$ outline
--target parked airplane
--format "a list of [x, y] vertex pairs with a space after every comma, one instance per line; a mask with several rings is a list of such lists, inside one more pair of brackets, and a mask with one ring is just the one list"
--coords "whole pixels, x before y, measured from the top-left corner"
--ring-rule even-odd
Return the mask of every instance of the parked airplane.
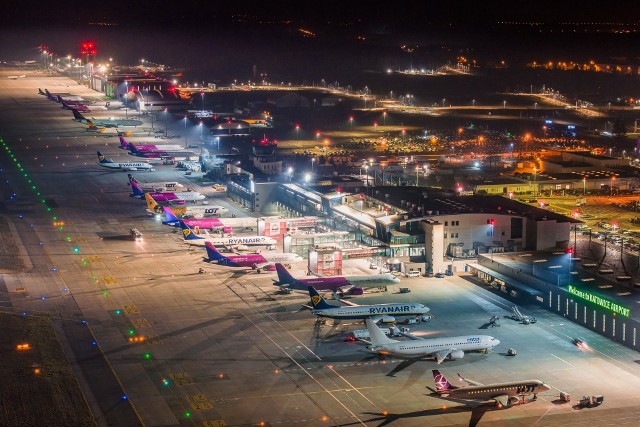
[[526, 395], [533, 394], [533, 398], [537, 399], [537, 393], [548, 391], [551, 387], [539, 380], [529, 380], [490, 384], [486, 384], [466, 379], [459, 375], [460, 379], [471, 385], [469, 386], [459, 387], [453, 386], [439, 370], [432, 370], [437, 393], [444, 397], [451, 399], [471, 400], [478, 402], [484, 402], [489, 400], [493, 400], [499, 408], [509, 408], [512, 404], [517, 402]]
[[185, 160], [194, 158], [198, 158], [194, 152], [190, 151], [181, 150], [177, 151], [159, 150], [150, 150], [144, 151], [138, 150], [135, 146], [131, 145], [131, 149], [129, 154], [134, 156], [146, 158], [153, 158], [157, 159], [166, 158], [172, 158], [175, 160]]
[[287, 253], [267, 252], [259, 254], [240, 254], [228, 255], [220, 253], [211, 242], [205, 242], [205, 247], [207, 251], [209, 262], [215, 262], [218, 264], [233, 267], [249, 267], [256, 270], [259, 274], [262, 270], [271, 271], [275, 271], [275, 267], [273, 263], [278, 262], [292, 262], [303, 261], [303, 258], [296, 254], [292, 253]]
[[[182, 219], [189, 227], [201, 229], [207, 229], [224, 228], [225, 224], [221, 220], [217, 218], [200, 218], [198, 219]], [[179, 227], [181, 219], [176, 216], [173, 212], [171, 208], [167, 206], [162, 206], [165, 216], [165, 221], [163, 221], [163, 224], [172, 226]]]
[[[184, 205], [180, 206], [172, 206], [172, 210], [175, 215], [179, 217], [185, 217], [200, 218], [221, 215], [229, 211], [225, 208], [220, 206], [191, 206]], [[163, 207], [156, 202], [150, 195], [149, 193], [145, 193], [145, 198], [147, 205], [147, 211], [151, 213], [160, 214], [160, 215], [164, 214]]]
[[87, 119], [75, 109], [71, 109], [74, 116], [74, 119], [88, 125], [91, 123], [98, 127], [110, 127], [133, 126], [139, 126], [143, 124], [143, 122], [139, 120], [130, 119], [114, 118], [98, 119], [94, 118], [90, 119]]
[[[204, 200], [205, 196], [199, 192], [195, 191], [184, 191], [180, 192], [150, 192], [149, 194], [154, 200], [162, 202], [194, 202]], [[132, 192], [129, 196], [141, 199], [145, 196], [145, 193], [136, 182], [131, 182]]]
[[137, 183], [140, 188], [145, 191], [174, 191], [179, 188], [185, 188], [182, 184], [174, 181], [170, 182], [150, 182], [152, 183], [144, 182], [140, 182], [134, 178], [131, 174], [128, 173], [129, 183], [133, 182]]
[[69, 101], [82, 101], [84, 100], [80, 96], [74, 95], [70, 93], [50, 93], [46, 88], [44, 92], [43, 93], [41, 89], [38, 89], [40, 95], [44, 95], [45, 96], [50, 100], [57, 102], [60, 102], [57, 97], [61, 97]]
[[112, 169], [119, 169], [125, 171], [141, 170], [152, 171], [154, 170], [152, 165], [148, 163], [144, 162], [132, 162], [128, 161], [124, 162], [115, 162], [111, 159], [107, 159], [100, 151], [97, 151], [98, 158], [99, 160], [98, 164], [101, 166]]
[[370, 319], [376, 322], [395, 322], [397, 317], [421, 317], [428, 313], [430, 309], [422, 304], [412, 303], [397, 303], [366, 305], [359, 305], [351, 303], [346, 307], [341, 307], [329, 304], [319, 294], [313, 286], [308, 286], [309, 293], [312, 306], [311, 313], [317, 316], [334, 319]]
[[364, 276], [354, 276], [346, 277], [340, 276], [318, 277], [299, 279], [294, 278], [286, 269], [282, 264], [276, 263], [276, 269], [278, 276], [278, 281], [274, 284], [283, 287], [300, 290], [308, 290], [309, 285], [318, 290], [329, 290], [333, 292], [349, 292], [354, 295], [359, 295], [363, 293], [362, 287], [378, 287], [396, 284], [400, 282], [398, 278], [389, 273], [381, 274], [375, 274]]
[[488, 350], [498, 345], [500, 341], [490, 336], [482, 335], [475, 335], [412, 340], [408, 341], [402, 341], [394, 340], [386, 336], [376, 324], [371, 319], [366, 319], [365, 321], [371, 340], [371, 345], [369, 349], [383, 355], [387, 355], [414, 358], [418, 358], [428, 356], [435, 356], [438, 364], [442, 363], [446, 359], [455, 360], [463, 358], [466, 351]]
[[174, 150], [180, 150], [183, 148], [181, 145], [171, 144], [163, 144], [159, 145], [147, 144], [135, 144], [127, 142], [123, 137], [120, 137], [120, 146], [119, 148], [131, 151], [135, 150], [140, 151], [151, 151]]
[[91, 111], [87, 105], [82, 104], [79, 102], [71, 104], [71, 103], [64, 100], [61, 100], [62, 108], [65, 109], [69, 110], [74, 109], [80, 112], [84, 112], [86, 113], [91, 112]]
[[223, 237], [205, 236], [200, 236], [194, 233], [192, 228], [187, 225], [182, 221], [179, 222], [182, 230], [185, 243], [194, 245], [203, 246], [208, 241], [214, 245], [233, 246], [241, 245], [250, 246], [263, 246], [274, 245], [278, 242], [273, 238], [262, 236]]

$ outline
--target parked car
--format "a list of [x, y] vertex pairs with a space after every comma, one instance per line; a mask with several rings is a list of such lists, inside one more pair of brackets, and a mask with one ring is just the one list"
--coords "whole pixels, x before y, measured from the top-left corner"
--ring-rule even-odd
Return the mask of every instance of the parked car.
[[411, 270], [406, 273], [406, 277], [419, 277], [420, 275], [420, 271], [416, 270]]

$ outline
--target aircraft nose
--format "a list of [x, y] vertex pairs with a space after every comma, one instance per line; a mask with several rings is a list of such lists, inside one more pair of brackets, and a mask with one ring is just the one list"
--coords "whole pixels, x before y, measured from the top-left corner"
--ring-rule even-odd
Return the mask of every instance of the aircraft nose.
[[500, 343], [500, 341], [498, 339], [492, 338], [492, 345], [495, 346], [499, 345]]
[[547, 391], [551, 389], [552, 388], [548, 385], [544, 383], [543, 383], [541, 387], [542, 389], [543, 387], [544, 391]]

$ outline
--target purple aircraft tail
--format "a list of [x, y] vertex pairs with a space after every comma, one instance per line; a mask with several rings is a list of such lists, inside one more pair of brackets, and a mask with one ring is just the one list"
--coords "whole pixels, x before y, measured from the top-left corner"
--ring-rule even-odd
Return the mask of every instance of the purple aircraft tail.
[[440, 371], [436, 369], [432, 370], [432, 371], [437, 392], [441, 393], [445, 393], [448, 391], [458, 388], [458, 387], [452, 385]]
[[120, 146], [119, 148], [127, 150], [129, 149], [129, 144], [121, 135], [119, 138], [120, 142]]
[[165, 216], [165, 220], [162, 224], [169, 224], [173, 225], [179, 223], [180, 219], [176, 216], [170, 208], [164, 205], [163, 209]]
[[139, 186], [136, 182], [131, 182], [132, 191], [131, 196], [132, 197], [140, 198], [144, 197], [144, 192]]
[[77, 111], [77, 109], [73, 108], [71, 110], [73, 114], [75, 119], [77, 120], [86, 122], [87, 120], [84, 116]]
[[299, 283], [299, 280], [295, 279], [281, 263], [277, 263], [275, 264], [278, 277], [278, 281], [280, 285], [293, 285]]

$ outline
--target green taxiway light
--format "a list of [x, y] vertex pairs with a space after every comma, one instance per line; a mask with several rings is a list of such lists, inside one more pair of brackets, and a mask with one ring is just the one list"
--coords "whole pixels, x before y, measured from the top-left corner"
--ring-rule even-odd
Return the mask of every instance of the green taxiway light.
[[151, 358], [151, 354], [149, 353], [145, 353], [145, 359], [149, 359]]
[[103, 295], [108, 296], [108, 290], [104, 290], [106, 291], [103, 291]]
[[120, 315], [121, 314], [121, 310], [120, 309], [116, 309], [115, 312], [116, 315]]
[[169, 381], [167, 379], [163, 379], [162, 383], [163, 383], [164, 386], [168, 386], [169, 385]]
[[73, 248], [74, 253], [79, 253], [79, 249], [80, 251], [79, 246], [78, 248], [77, 246]]
[[191, 413], [190, 412], [186, 412], [185, 415], [186, 417], [190, 417], [191, 415]]
[[131, 329], [130, 328], [129, 333], [130, 335], [134, 335], [135, 334], [135, 330]]

